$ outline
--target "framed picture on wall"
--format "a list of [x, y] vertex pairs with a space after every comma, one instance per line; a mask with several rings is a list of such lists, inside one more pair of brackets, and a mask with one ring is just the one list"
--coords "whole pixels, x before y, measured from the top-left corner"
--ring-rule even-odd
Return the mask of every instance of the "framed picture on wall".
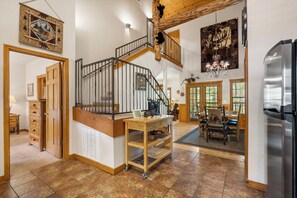
[[136, 86], [136, 90], [144, 90], [145, 92], [146, 88], [146, 76], [145, 74], [137, 73], [136, 74], [136, 84], [135, 82]]
[[27, 84], [27, 96], [29, 97], [30, 96], [34, 96], [34, 83], [29, 83], [31, 84]]

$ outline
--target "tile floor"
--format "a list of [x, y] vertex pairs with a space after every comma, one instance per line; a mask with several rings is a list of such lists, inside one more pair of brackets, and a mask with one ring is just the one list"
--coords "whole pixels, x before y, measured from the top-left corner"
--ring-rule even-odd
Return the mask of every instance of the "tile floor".
[[150, 173], [148, 179], [144, 180], [141, 177], [141, 172], [135, 169], [131, 169], [128, 171], [123, 171], [114, 176], [76, 160], [60, 161], [32, 171], [28, 171], [12, 177], [10, 182], [0, 184], [0, 197], [26, 197], [30, 198], [37, 197], [134, 197], [208, 197], [213, 198], [220, 197], [225, 197], [229, 198], [234, 197], [251, 197], [255, 198], [264, 196], [262, 192], [245, 187], [244, 172], [244, 163], [239, 161], [230, 160], [181, 149], [174, 149], [171, 159], [167, 159], [153, 170]]
[[[185, 198], [189, 197], [210, 198], [230, 198], [251, 197], [253, 198], [264, 197], [262, 192], [246, 187], [245, 181], [243, 157], [232, 154], [178, 144], [174, 144], [174, 151], [172, 155], [172, 159], [168, 158], [161, 164], [149, 173], [149, 177], [144, 181], [141, 177], [141, 172], [135, 169], [131, 169], [128, 171], [123, 171], [114, 176], [76, 160], [59, 161], [37, 169], [12, 176], [10, 182], [0, 183], [0, 197], [26, 197], [30, 198], [47, 197], [115, 197], [160, 197]], [[185, 123], [175, 123], [173, 126], [174, 140], [195, 128], [197, 124]]]

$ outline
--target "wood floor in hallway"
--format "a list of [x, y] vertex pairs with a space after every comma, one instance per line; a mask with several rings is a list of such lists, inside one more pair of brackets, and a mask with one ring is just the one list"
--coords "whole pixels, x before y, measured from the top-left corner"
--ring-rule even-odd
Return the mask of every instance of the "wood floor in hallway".
[[[228, 156], [225, 158], [204, 153], [212, 151], [199, 150], [189, 147], [179, 148], [178, 144], [174, 144], [174, 149], [171, 160], [169, 157], [161, 164], [149, 172], [149, 176], [145, 181], [141, 177], [142, 172], [132, 168], [128, 171], [123, 171], [114, 176], [76, 160], [59, 161], [40, 168], [13, 176], [10, 181], [0, 184], [0, 197], [99, 197], [186, 197], [193, 197], [228, 198], [249, 197], [253, 198], [264, 197], [262, 192], [246, 187], [245, 178], [244, 162], [240, 156]], [[182, 123], [174, 123], [174, 140], [178, 139], [177, 137], [182, 130], [189, 132], [196, 124]]]

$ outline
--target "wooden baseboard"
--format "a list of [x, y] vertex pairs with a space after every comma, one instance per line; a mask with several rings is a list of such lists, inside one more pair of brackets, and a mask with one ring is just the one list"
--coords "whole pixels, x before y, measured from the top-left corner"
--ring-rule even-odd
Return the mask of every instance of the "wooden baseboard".
[[5, 176], [0, 176], [0, 183], [4, 182], [5, 180], [6, 182], [5, 177]]
[[104, 171], [113, 175], [114, 175], [125, 169], [125, 164], [122, 165], [114, 169], [108, 166], [102, 164], [86, 157], [81, 156], [76, 154], [72, 154], [68, 157], [71, 159], [75, 159], [83, 162], [87, 164], [100, 169]]
[[267, 185], [265, 184], [260, 183], [253, 181], [248, 180], [247, 182], [247, 186], [251, 188], [265, 192], [267, 192]]

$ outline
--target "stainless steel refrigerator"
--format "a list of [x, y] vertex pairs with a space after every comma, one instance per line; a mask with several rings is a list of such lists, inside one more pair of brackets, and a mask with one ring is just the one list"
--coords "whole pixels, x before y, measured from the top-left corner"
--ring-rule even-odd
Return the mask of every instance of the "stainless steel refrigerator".
[[267, 54], [264, 60], [265, 69], [264, 86], [264, 114], [266, 114], [267, 122], [266, 121], [268, 138], [267, 142], [268, 160], [268, 198], [296, 198], [296, 134], [296, 89], [297, 85], [296, 80], [296, 53], [297, 39], [294, 43], [292, 40], [284, 40], [276, 44]]

